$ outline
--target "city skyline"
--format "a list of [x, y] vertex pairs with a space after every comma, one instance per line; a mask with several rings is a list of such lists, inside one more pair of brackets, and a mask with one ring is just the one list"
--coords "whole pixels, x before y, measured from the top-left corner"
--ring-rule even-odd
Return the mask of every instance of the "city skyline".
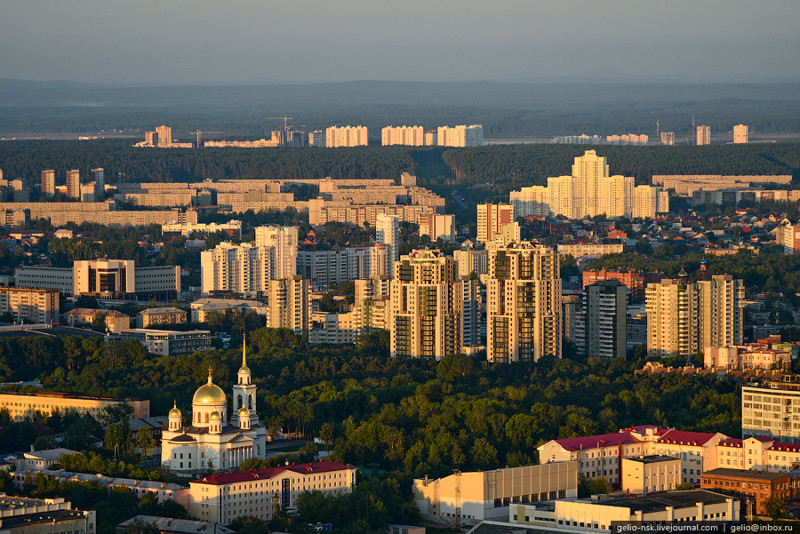
[[282, 4], [188, 2], [117, 4], [111, 8], [94, 0], [78, 0], [67, 4], [49, 1], [43, 4], [12, 3], [4, 7], [0, 45], [12, 52], [0, 58], [0, 78], [139, 84], [172, 83], [314, 82], [360, 80], [465, 81], [485, 80], [508, 81], [570, 77], [656, 78], [752, 80], [797, 78], [800, 62], [793, 53], [800, 43], [792, 24], [800, 14], [800, 5], [782, 0], [763, 4], [709, 0], [687, 6], [641, 4], [626, 0], [605, 3], [577, 2], [506, 2], [500, 5], [448, 0], [431, 5], [414, 0], [400, 4], [372, 4], [356, 0], [327, 4], [304, 1]]

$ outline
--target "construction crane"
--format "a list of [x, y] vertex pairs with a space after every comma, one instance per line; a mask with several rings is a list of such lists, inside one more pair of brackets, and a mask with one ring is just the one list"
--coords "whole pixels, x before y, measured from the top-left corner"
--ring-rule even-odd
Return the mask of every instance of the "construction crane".
[[289, 137], [288, 136], [289, 129], [288, 124], [288, 120], [295, 120], [291, 117], [284, 116], [282, 117], [265, 117], [265, 119], [270, 120], [283, 120], [284, 124], [283, 131], [284, 132], [283, 141], [282, 139], [284, 145], [288, 144]]
[[196, 148], [201, 148], [202, 136], [204, 133], [207, 134], [221, 134], [224, 132], [216, 131], [202, 131], [198, 130], [194, 132], [189, 132], [192, 134], [196, 134]]
[[456, 529], [460, 529], [461, 525], [461, 471], [455, 468], [454, 473], [456, 478], [455, 481], [455, 525]]

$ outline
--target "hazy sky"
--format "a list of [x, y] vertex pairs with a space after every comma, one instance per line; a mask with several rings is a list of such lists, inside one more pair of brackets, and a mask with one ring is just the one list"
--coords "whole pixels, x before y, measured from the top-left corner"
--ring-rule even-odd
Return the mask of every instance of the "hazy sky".
[[397, 0], [249, 0], [0, 0], [0, 78], [152, 83], [233, 82], [261, 79], [292, 81], [399, 80], [447, 81], [458, 80], [518, 79], [610, 73], [623, 76], [685, 78], [800, 78], [800, 0]]

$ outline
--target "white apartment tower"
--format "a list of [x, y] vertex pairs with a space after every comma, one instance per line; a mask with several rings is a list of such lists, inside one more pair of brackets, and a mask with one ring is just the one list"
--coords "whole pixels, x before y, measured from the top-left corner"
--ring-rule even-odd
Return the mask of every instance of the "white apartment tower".
[[392, 356], [400, 357], [440, 359], [449, 354], [459, 354], [462, 350], [462, 309], [464, 293], [462, 287], [463, 281], [457, 278], [452, 257], [445, 257], [437, 250], [416, 250], [402, 258], [395, 264], [395, 275], [390, 287], [391, 310], [390, 327], [390, 348]]
[[696, 127], [696, 145], [708, 145], [711, 143], [711, 139], [710, 126], [706, 125], [701, 125]]
[[325, 132], [325, 137], [326, 147], [344, 147], [367, 146], [368, 142], [368, 131], [367, 127], [359, 126], [354, 127], [349, 126], [343, 127], [328, 127]]
[[255, 247], [270, 247], [272, 273], [270, 278], [279, 279], [297, 274], [298, 238], [298, 227], [264, 226], [255, 228]]
[[437, 129], [437, 140], [438, 146], [455, 147], [463, 147], [482, 146], [484, 142], [482, 125], [458, 125], [454, 127], [442, 126]]
[[76, 169], [67, 171], [66, 183], [67, 189], [67, 197], [70, 198], [80, 199], [81, 192], [80, 189], [80, 171]]
[[507, 204], [477, 204], [477, 241], [484, 243], [492, 242], [503, 234], [503, 227], [514, 222], [514, 209], [513, 205]]
[[273, 278], [272, 257], [272, 247], [258, 247], [248, 243], [236, 245], [224, 241], [212, 250], [206, 250], [201, 253], [201, 289], [203, 294], [208, 294], [213, 291], [226, 291], [242, 293], [268, 290], [268, 281]]
[[400, 220], [397, 215], [378, 214], [376, 217], [376, 241], [377, 243], [386, 245], [389, 253], [389, 275], [393, 277], [394, 271], [394, 263], [400, 259], [399, 242], [400, 238], [399, 229]]
[[487, 285], [487, 358], [489, 362], [536, 361], [547, 355], [561, 357], [562, 344], [560, 263], [557, 252], [552, 248], [529, 242], [520, 242], [489, 251], [489, 277]]
[[51, 169], [41, 171], [41, 192], [43, 195], [52, 196], [55, 194], [55, 171]]
[[733, 144], [747, 144], [749, 141], [749, 129], [748, 125], [742, 124], [738, 124], [733, 127]]
[[312, 308], [311, 301], [311, 287], [310, 280], [304, 279], [298, 275], [294, 275], [280, 279], [268, 281], [268, 313], [267, 326], [271, 328], [287, 328], [299, 335], [307, 335], [310, 329]]

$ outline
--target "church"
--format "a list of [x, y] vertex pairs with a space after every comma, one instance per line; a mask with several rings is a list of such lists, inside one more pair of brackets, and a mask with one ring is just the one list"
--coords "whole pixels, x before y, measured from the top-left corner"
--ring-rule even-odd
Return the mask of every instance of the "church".
[[179, 476], [195, 476], [211, 472], [235, 471], [244, 460], [254, 457], [262, 459], [266, 458], [266, 430], [259, 420], [256, 411], [256, 387], [252, 382], [251, 372], [246, 363], [246, 347], [243, 343], [242, 365], [237, 374], [237, 382], [232, 389], [233, 401], [232, 416], [228, 418], [228, 403], [224, 391], [213, 382], [210, 368], [208, 382], [197, 389], [192, 399], [192, 421], [187, 427], [183, 425], [181, 412], [176, 405], [169, 412], [168, 428], [162, 432], [161, 464], [163, 469]]

